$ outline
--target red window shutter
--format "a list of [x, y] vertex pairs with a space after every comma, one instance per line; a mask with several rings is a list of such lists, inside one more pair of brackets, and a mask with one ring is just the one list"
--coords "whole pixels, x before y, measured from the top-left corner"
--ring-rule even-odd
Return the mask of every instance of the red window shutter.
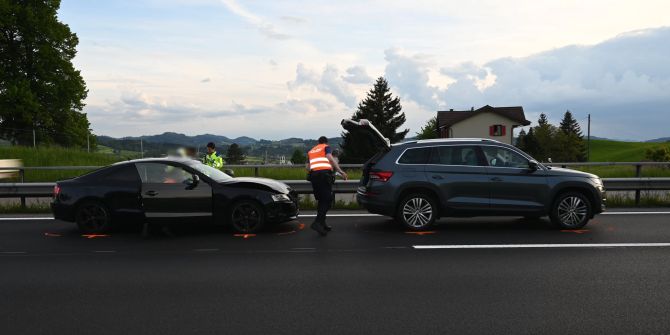
[[506, 126], [502, 125], [501, 127], [502, 129], [501, 136], [505, 136], [506, 134]]
[[489, 134], [490, 136], [494, 136], [495, 130], [495, 126], [493, 125], [489, 127]]

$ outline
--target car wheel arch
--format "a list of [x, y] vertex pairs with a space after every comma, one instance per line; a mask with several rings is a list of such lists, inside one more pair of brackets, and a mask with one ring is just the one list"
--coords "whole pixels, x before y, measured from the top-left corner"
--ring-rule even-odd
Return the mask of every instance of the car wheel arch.
[[395, 201], [395, 207], [397, 208], [404, 197], [410, 194], [414, 193], [418, 193], [425, 194], [433, 199], [436, 203], [437, 210], [436, 217], [440, 218], [441, 212], [441, 202], [438, 191], [435, 188], [428, 184], [411, 184], [413, 185], [408, 185], [398, 190], [396, 194]]
[[596, 200], [595, 196], [594, 191], [583, 185], [569, 184], [571, 185], [566, 185], [562, 187], [555, 190], [551, 197], [551, 201], [549, 205], [548, 211], [551, 211], [556, 202], [563, 194], [573, 192], [580, 193], [584, 195], [588, 199], [590, 203], [591, 209], [595, 209], [592, 207], [595, 206]]

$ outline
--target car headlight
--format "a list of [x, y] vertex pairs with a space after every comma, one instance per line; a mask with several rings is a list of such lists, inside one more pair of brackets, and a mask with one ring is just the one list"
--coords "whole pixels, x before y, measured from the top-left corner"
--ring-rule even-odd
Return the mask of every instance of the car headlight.
[[272, 194], [272, 197], [273, 201], [278, 202], [290, 202], [292, 201], [290, 197], [286, 194]]

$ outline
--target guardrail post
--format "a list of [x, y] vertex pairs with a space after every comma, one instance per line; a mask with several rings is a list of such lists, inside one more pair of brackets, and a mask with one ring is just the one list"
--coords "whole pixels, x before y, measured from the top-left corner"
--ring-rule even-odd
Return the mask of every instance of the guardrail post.
[[254, 175], [255, 177], [259, 177], [259, 167], [257, 166], [255, 167], [254, 168]]
[[[635, 192], [635, 205], [638, 206], [640, 205], [641, 191], [642, 190], [638, 189]], [[638, 164], [636, 166], [636, 177], [639, 178], [641, 177], [641, 171], [642, 165]]]
[[[19, 169], [19, 175], [21, 183], [24, 183], [25, 181], [25, 170], [23, 169]], [[21, 196], [20, 198], [21, 202], [21, 207], [24, 208], [26, 207], [26, 200], [25, 196]]]

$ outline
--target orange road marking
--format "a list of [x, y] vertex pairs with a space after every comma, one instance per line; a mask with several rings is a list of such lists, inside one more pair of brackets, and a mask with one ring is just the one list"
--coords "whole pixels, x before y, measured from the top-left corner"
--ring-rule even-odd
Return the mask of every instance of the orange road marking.
[[111, 235], [103, 234], [83, 234], [80, 236], [87, 238], [87, 239], [91, 239], [104, 237], [108, 237]]
[[560, 232], [568, 233], [572, 233], [581, 234], [589, 232], [591, 230], [585, 229], [581, 229], [579, 230], [560, 230]]
[[434, 234], [437, 232], [433, 231], [407, 231], [406, 234], [412, 234], [421, 236], [424, 235]]
[[298, 227], [298, 230], [303, 230], [305, 226], [305, 225], [304, 223], [300, 223]]
[[242, 238], [246, 239], [250, 237], [254, 237], [257, 235], [255, 234], [234, 234], [235, 237], [244, 237]]
[[296, 233], [296, 230], [294, 230], [286, 232], [279, 233], [275, 234], [279, 236], [287, 235], [291, 234]]
[[46, 232], [45, 231], [44, 236], [51, 237], [62, 237], [62, 235], [57, 233], [54, 233]]

